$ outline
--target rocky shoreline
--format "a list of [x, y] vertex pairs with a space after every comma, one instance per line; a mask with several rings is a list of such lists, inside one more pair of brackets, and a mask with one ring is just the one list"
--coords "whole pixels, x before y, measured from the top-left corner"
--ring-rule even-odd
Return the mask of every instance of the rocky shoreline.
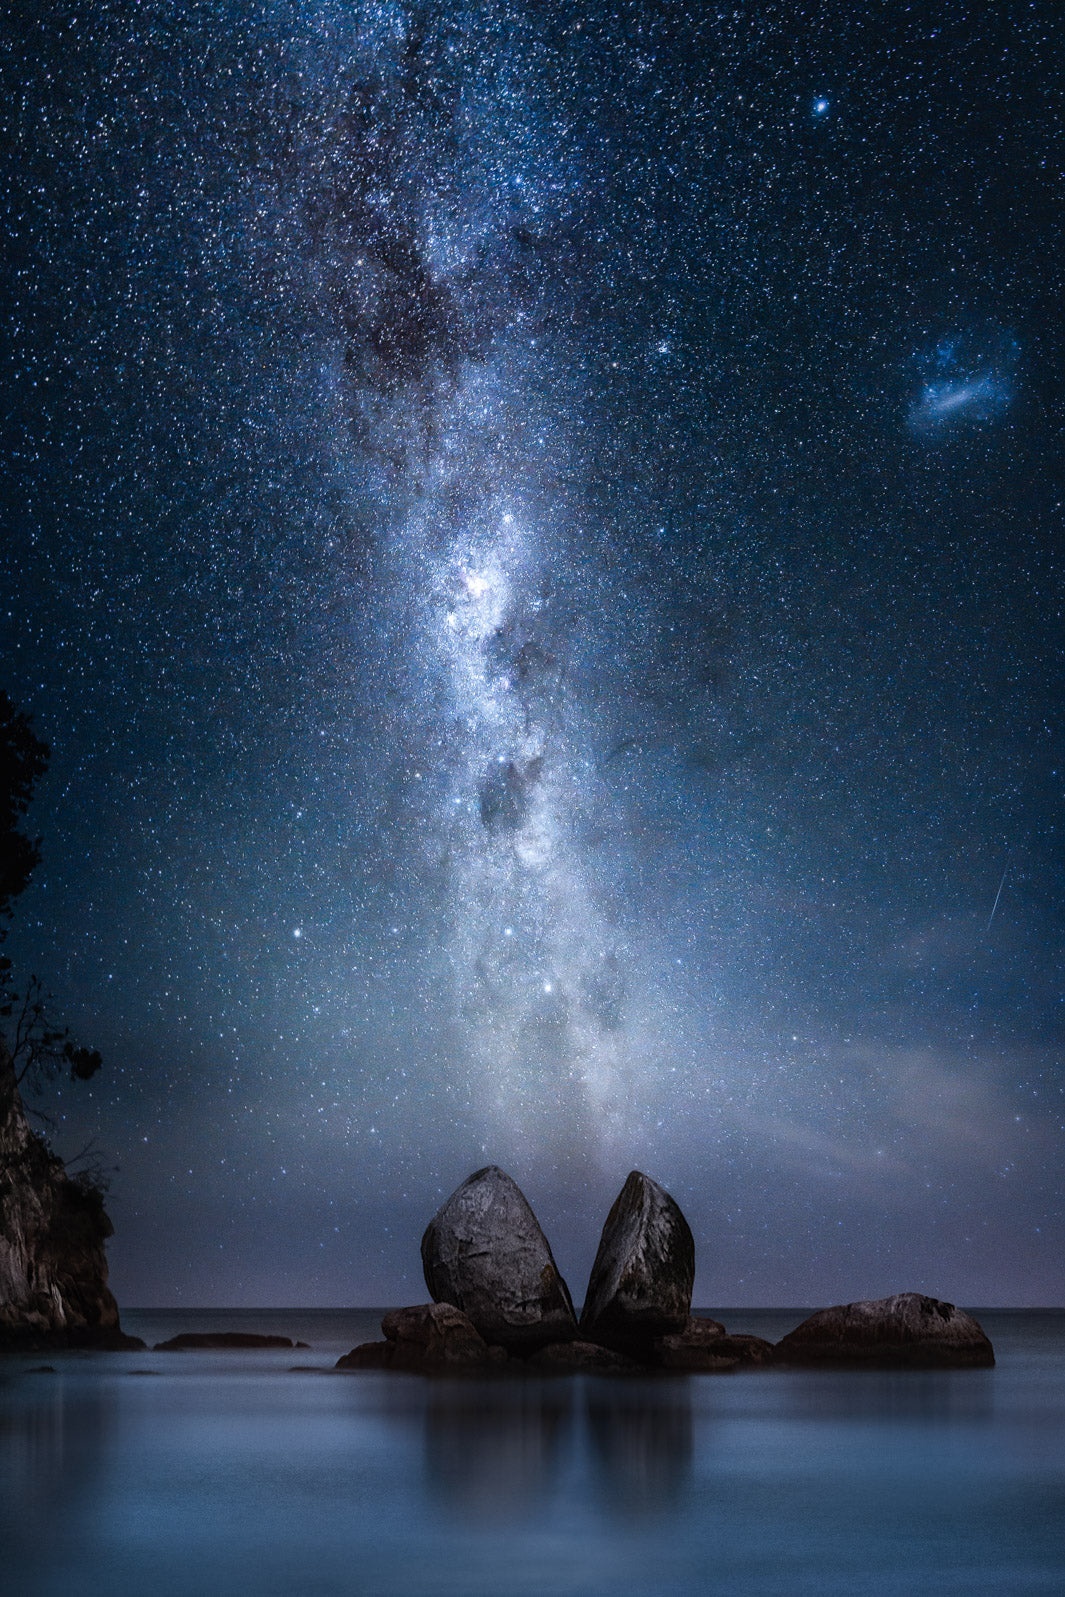
[[109, 1289], [105, 1244], [113, 1229], [98, 1190], [68, 1175], [62, 1162], [28, 1123], [8, 1050], [0, 1041], [0, 1351], [22, 1352], [66, 1349], [137, 1350], [145, 1343], [122, 1332], [117, 1303]]
[[443, 1205], [427, 1228], [421, 1246], [424, 1274], [433, 1302], [389, 1311], [381, 1322], [384, 1340], [360, 1345], [337, 1361], [338, 1371], [390, 1370], [421, 1374], [724, 1373], [742, 1369], [797, 1366], [868, 1368], [973, 1368], [994, 1365], [993, 1347], [976, 1320], [952, 1304], [911, 1292], [819, 1310], [775, 1345], [754, 1335], [729, 1334], [719, 1321], [690, 1314], [696, 1262], [692, 1234], [677, 1203], [661, 1186], [639, 1171], [631, 1172], [606, 1219], [579, 1320], [546, 1238], [521, 1190], [500, 1168], [491, 1165], [472, 1174]]
[[[512, 1179], [494, 1165], [468, 1176], [430, 1221], [421, 1243], [423, 1271], [432, 1302], [388, 1311], [382, 1322], [383, 1340], [358, 1345], [336, 1363], [340, 1371], [392, 1370], [423, 1374], [717, 1373], [782, 1366], [981, 1368], [995, 1363], [991, 1343], [971, 1315], [935, 1298], [911, 1292], [819, 1310], [775, 1345], [757, 1336], [729, 1333], [718, 1320], [691, 1315], [696, 1253], [692, 1233], [677, 1203], [659, 1184], [637, 1170], [630, 1173], [605, 1222], [579, 1317], [532, 1207]], [[10, 1058], [0, 1043], [0, 1352], [142, 1350], [144, 1342], [122, 1331], [117, 1304], [107, 1285], [106, 1240], [113, 1231], [99, 1193], [69, 1176], [61, 1162], [27, 1123]], [[232, 1332], [185, 1333], [157, 1346], [157, 1351], [305, 1346], [284, 1338]]]

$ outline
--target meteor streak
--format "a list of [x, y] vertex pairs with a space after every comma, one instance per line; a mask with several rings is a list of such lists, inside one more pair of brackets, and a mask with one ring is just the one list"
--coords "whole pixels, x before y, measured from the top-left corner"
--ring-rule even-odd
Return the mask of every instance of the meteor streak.
[[985, 937], [990, 930], [999, 902], [1008, 870], [1008, 862], [1002, 874], [1002, 875], [991, 912], [985, 930]]

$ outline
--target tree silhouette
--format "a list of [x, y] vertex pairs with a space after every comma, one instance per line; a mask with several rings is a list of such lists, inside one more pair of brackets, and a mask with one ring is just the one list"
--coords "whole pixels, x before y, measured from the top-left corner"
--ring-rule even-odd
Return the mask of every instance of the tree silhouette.
[[6, 936], [6, 923], [12, 915], [12, 901], [23, 892], [40, 857], [40, 840], [32, 838], [19, 828], [27, 811], [37, 782], [47, 769], [51, 749], [32, 731], [28, 716], [17, 708], [6, 692], [0, 690], [0, 941]]
[[[18, 709], [7, 693], [0, 689], [0, 944], [6, 937], [14, 900], [24, 891], [40, 858], [40, 839], [31, 837], [21, 827], [37, 783], [47, 769], [51, 749], [33, 732], [28, 715]], [[68, 1066], [71, 1080], [87, 1080], [102, 1066], [99, 1052], [73, 1043], [68, 1028], [57, 1027], [48, 1012], [49, 997], [38, 977], [31, 976], [22, 995], [10, 989], [11, 960], [0, 952], [0, 1018], [14, 1021], [5, 1031], [17, 1082], [37, 1086]]]
[[56, 1027], [50, 1016], [48, 1008], [50, 997], [39, 978], [33, 974], [29, 979], [23, 995], [11, 994], [0, 1007], [0, 1015], [15, 1017], [8, 1038], [10, 1056], [15, 1069], [17, 1085], [27, 1079], [37, 1085], [44, 1079], [53, 1079], [62, 1068], [69, 1067], [70, 1080], [89, 1080], [103, 1064], [99, 1051], [75, 1044], [67, 1028]]

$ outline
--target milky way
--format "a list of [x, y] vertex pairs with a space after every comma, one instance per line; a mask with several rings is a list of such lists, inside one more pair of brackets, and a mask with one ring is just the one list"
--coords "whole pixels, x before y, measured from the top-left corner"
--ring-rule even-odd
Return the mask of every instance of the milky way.
[[5, 685], [54, 747], [35, 815], [45, 857], [7, 946], [108, 1064], [91, 1087], [52, 1090], [57, 1142], [68, 1152], [94, 1135], [115, 1161], [113, 1275], [125, 1302], [385, 1301], [417, 1292], [417, 1237], [443, 1193], [488, 1159], [504, 1164], [530, 1193], [579, 1296], [604, 1210], [634, 1164], [676, 1192], [698, 1235], [704, 1301], [814, 1302], [913, 1288], [972, 1302], [1061, 1300], [1062, 1278], [1061, 449], [1061, 124], [1045, 103], [1063, 42], [1045, 21], [957, 8], [937, 24], [783, 6], [714, 10], [647, 7], [160, 4], [72, 6], [24, 24], [3, 64], [3, 118], [17, 156], [6, 197]]

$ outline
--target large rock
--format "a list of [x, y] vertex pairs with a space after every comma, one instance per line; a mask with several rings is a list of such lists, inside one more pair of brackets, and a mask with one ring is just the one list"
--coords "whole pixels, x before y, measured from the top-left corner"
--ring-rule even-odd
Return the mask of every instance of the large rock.
[[471, 1175], [444, 1204], [429, 1225], [420, 1243], [425, 1279], [434, 1301], [457, 1305], [486, 1340], [522, 1357], [545, 1345], [569, 1340], [576, 1336], [576, 1322], [568, 1289], [558, 1270], [547, 1241], [527, 1201], [515, 1183], [500, 1168], [491, 1165]]
[[662, 1187], [638, 1171], [631, 1172], [606, 1218], [579, 1325], [583, 1338], [643, 1357], [653, 1357], [653, 1340], [683, 1332], [688, 1327], [695, 1266], [693, 1237], [679, 1206]]
[[429, 1374], [483, 1369], [506, 1359], [501, 1349], [490, 1348], [466, 1316], [450, 1303], [433, 1303], [388, 1311], [381, 1322], [386, 1341], [359, 1345], [337, 1362], [337, 1369], [387, 1369]]
[[144, 1342], [121, 1332], [117, 1304], [108, 1287], [105, 1241], [114, 1232], [98, 1190], [67, 1175], [64, 1164], [28, 1126], [9, 1052], [0, 1041], [0, 1349], [48, 1347], [143, 1348]]
[[904, 1293], [883, 1299], [860, 1301], [817, 1311], [775, 1346], [774, 1363], [788, 1364], [861, 1366], [870, 1367], [954, 1367], [989, 1366], [995, 1362], [991, 1343], [976, 1320], [953, 1305], [916, 1293]]

